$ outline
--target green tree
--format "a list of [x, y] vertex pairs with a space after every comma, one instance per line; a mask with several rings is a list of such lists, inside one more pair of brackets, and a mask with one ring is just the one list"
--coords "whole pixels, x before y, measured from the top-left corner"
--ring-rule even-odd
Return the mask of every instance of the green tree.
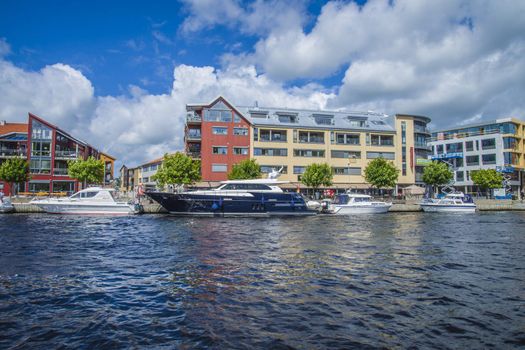
[[384, 159], [380, 157], [375, 159], [370, 162], [364, 170], [365, 176], [365, 180], [373, 186], [379, 189], [384, 188], [391, 188], [396, 185], [399, 174], [399, 170], [395, 167], [393, 163]]
[[255, 159], [246, 159], [234, 165], [231, 171], [228, 175], [228, 179], [232, 180], [245, 179], [252, 179], [259, 178], [261, 175], [260, 167]]
[[166, 185], [190, 185], [201, 179], [200, 165], [200, 161], [195, 160], [180, 152], [178, 152], [172, 155], [165, 154], [162, 165], [158, 170], [156, 174], [151, 177], [159, 186], [163, 187]]
[[301, 177], [301, 182], [308, 187], [312, 187], [314, 191], [320, 187], [321, 185], [326, 186], [332, 185], [333, 173], [332, 169], [327, 163], [317, 164], [315, 163], [308, 166], [307, 167]]
[[71, 161], [68, 161], [68, 176], [82, 182], [84, 188], [89, 184], [98, 184], [102, 182], [104, 177], [104, 161], [95, 159], [94, 157], [90, 156], [87, 160], [79, 159]]
[[434, 187], [447, 184], [453, 179], [453, 172], [449, 168], [448, 164], [441, 162], [437, 161], [433, 161], [425, 167], [423, 173], [422, 179], [426, 184]]
[[15, 183], [26, 182], [29, 178], [29, 168], [28, 164], [26, 160], [22, 158], [13, 158], [5, 160], [0, 166], [0, 179], [8, 183], [10, 188], [9, 195], [13, 194], [13, 186]]
[[[503, 178], [502, 173], [498, 173], [495, 169], [483, 169], [479, 170], [471, 171], [470, 176], [473, 182], [473, 183], [486, 190], [487, 189], [502, 188]], [[488, 191], [487, 196], [488, 198]]]

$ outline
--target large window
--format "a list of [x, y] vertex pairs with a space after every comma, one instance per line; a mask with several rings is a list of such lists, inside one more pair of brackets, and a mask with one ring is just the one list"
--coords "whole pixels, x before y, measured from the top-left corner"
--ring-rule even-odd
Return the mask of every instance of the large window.
[[514, 165], [518, 164], [519, 160], [518, 154], [510, 152], [504, 152], [504, 162], [505, 164]]
[[359, 145], [360, 143], [360, 136], [359, 134], [341, 133], [336, 133], [336, 143], [339, 144]]
[[303, 131], [299, 131], [299, 143], [310, 143], [323, 144], [324, 142], [324, 132]]
[[34, 181], [30, 181], [29, 184], [29, 192], [48, 192], [50, 189], [50, 183], [49, 181], [41, 182]]
[[457, 143], [452, 143], [446, 144], [446, 153], [453, 153], [462, 152], [463, 150], [463, 143], [461, 142]]
[[361, 175], [361, 168], [359, 167], [333, 167], [334, 176], [335, 175]]
[[52, 129], [39, 122], [33, 119], [32, 124], [32, 129], [31, 136], [32, 140], [51, 140], [52, 138]]
[[367, 118], [366, 117], [364, 118], [348, 116], [347, 119], [351, 127], [356, 127], [361, 128], [366, 127], [366, 122]]
[[298, 149], [294, 149], [294, 156], [297, 157], [325, 157], [325, 151], [323, 150], [310, 150]]
[[[233, 113], [231, 109], [222, 102], [219, 102], [209, 109], [204, 109], [204, 120], [206, 121], [227, 122], [231, 122], [233, 117]], [[235, 118], [239, 120], [241, 118]]]
[[394, 139], [393, 135], [378, 135], [372, 134], [370, 138], [370, 141], [371, 145], [376, 146], [392, 146], [394, 145], [393, 140]]
[[249, 151], [249, 148], [247, 147], [233, 147], [233, 154], [236, 155], [248, 155]]
[[227, 135], [228, 133], [228, 128], [226, 127], [212, 127], [212, 133], [215, 135]]
[[334, 117], [333, 115], [315, 114], [313, 116], [316, 123], [316, 124], [323, 125], [333, 125], [334, 123]]
[[331, 157], [334, 158], [356, 159], [360, 159], [361, 157], [361, 152], [357, 151], [350, 151], [336, 150], [332, 150], [331, 153]]
[[212, 172], [227, 172], [227, 165], [225, 164], [212, 164]]
[[264, 142], [286, 142], [287, 140], [287, 134], [286, 130], [276, 130], [264, 129], [260, 129], [259, 132], [259, 141]]
[[466, 156], [466, 165], [468, 166], [472, 166], [479, 165], [479, 155], [472, 155], [470, 156]]
[[371, 159], [382, 158], [389, 160], [394, 160], [395, 158], [395, 153], [393, 152], [367, 152], [367, 159]]
[[487, 165], [496, 164], [496, 154], [485, 154], [483, 155], [482, 156], [482, 161], [484, 165]]
[[468, 141], [465, 143], [466, 149], [466, 151], [473, 151], [474, 149], [474, 145], [473, 141]]
[[257, 156], [287, 156], [287, 149], [283, 148], [254, 148], [254, 155]]
[[227, 153], [228, 148], [225, 146], [213, 146], [212, 148], [212, 152], [213, 154], [226, 155]]
[[517, 144], [517, 142], [516, 138], [510, 137], [507, 137], [503, 138], [504, 149], [515, 149]]
[[248, 136], [248, 128], [240, 127], [235, 127], [233, 131], [234, 135], [241, 136]]
[[278, 118], [281, 123], [288, 123], [286, 124], [292, 123], [296, 123], [298, 122], [298, 118], [297, 115], [289, 114], [284, 114], [278, 113]]
[[51, 160], [49, 159], [35, 158], [31, 158], [30, 165], [30, 172], [34, 174], [50, 174], [51, 170]]
[[456, 181], [464, 181], [464, 172], [462, 171], [456, 171]]
[[34, 157], [50, 157], [51, 155], [51, 142], [43, 141], [33, 141], [31, 144], [31, 156]]
[[293, 169], [293, 173], [296, 174], [303, 174], [305, 172], [306, 168], [306, 166], [294, 166]]
[[483, 150], [496, 149], [496, 142], [494, 138], [490, 138], [492, 139], [487, 139], [481, 140], [482, 151]]

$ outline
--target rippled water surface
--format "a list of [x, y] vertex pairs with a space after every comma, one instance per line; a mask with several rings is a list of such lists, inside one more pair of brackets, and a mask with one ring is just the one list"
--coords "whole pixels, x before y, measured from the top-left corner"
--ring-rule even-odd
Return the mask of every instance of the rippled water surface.
[[351, 217], [321, 217], [278, 219], [179, 218], [163, 216], [109, 217], [83, 217], [36, 215], [0, 215], [0, 348], [221, 348], [347, 348], [471, 348], [517, 348], [525, 345], [525, 213], [496, 212], [467, 215], [449, 215], [414, 213]]

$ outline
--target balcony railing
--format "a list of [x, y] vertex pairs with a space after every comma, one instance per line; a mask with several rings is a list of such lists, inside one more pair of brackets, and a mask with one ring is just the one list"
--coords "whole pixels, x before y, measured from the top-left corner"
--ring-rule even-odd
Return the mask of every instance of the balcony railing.
[[187, 155], [192, 158], [199, 159], [201, 158], [201, 153], [199, 152], [187, 152]]
[[186, 116], [186, 123], [190, 124], [191, 123], [200, 123], [202, 122], [202, 118], [198, 115], [193, 113], [188, 113]]
[[433, 137], [432, 137], [428, 140], [429, 142], [436, 141], [445, 140], [458, 139], [475, 136], [484, 135], [494, 134], [503, 133], [498, 129], [494, 129], [490, 130], [486, 130], [482, 132], [477, 132], [457, 133], [451, 134]]
[[74, 151], [55, 151], [55, 158], [62, 158], [71, 159], [75, 159], [79, 157], [79, 154]]
[[189, 140], [201, 140], [201, 134], [193, 134], [189, 133], [186, 135], [186, 139]]
[[7, 149], [4, 149], [0, 150], [0, 157], [12, 157], [25, 156], [27, 155], [27, 151], [25, 150], [19, 150]]
[[54, 175], [63, 176], [67, 176], [68, 174], [68, 170], [63, 168], [54, 168], [53, 171]]
[[414, 126], [414, 132], [417, 133], [431, 134], [431, 133], [428, 128], [421, 127], [417, 126]]

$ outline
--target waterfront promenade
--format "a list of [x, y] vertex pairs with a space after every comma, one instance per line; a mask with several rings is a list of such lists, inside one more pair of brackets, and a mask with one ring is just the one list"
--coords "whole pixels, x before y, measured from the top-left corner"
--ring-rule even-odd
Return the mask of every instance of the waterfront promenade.
[[[476, 202], [478, 211], [525, 211], [525, 201], [515, 200], [504, 200], [482, 199], [477, 199]], [[418, 204], [420, 200], [409, 200], [405, 201], [399, 201], [394, 203], [388, 212], [421, 212], [422, 210]], [[43, 212], [41, 209], [29, 203], [27, 199], [14, 199], [15, 213], [39, 213]], [[158, 204], [152, 203], [148, 200], [142, 202], [144, 209], [144, 214], [165, 214], [168, 212]]]

